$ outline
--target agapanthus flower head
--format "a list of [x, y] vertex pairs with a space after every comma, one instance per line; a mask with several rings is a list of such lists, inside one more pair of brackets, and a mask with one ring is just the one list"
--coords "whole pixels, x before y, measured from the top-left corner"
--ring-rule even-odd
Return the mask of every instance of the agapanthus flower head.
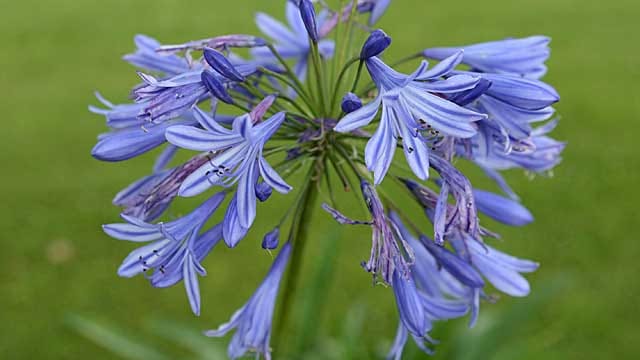
[[[486, 217], [508, 226], [523, 226], [532, 223], [534, 217], [502, 175], [503, 170], [520, 169], [531, 174], [548, 174], [560, 161], [565, 144], [549, 136], [559, 121], [549, 120], [560, 97], [555, 88], [539, 79], [546, 72], [549, 38], [538, 36], [454, 47], [428, 48], [396, 62], [381, 60], [392, 39], [383, 29], [371, 29], [391, 4], [391, 0], [354, 0], [335, 10], [324, 1], [290, 0], [286, 2], [286, 24], [260, 12], [255, 21], [265, 38], [250, 34], [219, 35], [168, 46], [142, 34], [135, 37], [136, 50], [124, 58], [136, 67], [141, 82], [128, 91], [133, 103], [114, 104], [96, 94], [103, 107], [89, 107], [91, 112], [104, 116], [109, 131], [99, 136], [91, 155], [102, 161], [123, 161], [157, 150], [151, 173], [125, 187], [113, 200], [125, 222], [103, 226], [109, 237], [145, 244], [128, 255], [118, 269], [118, 275], [129, 278], [143, 273], [154, 287], [169, 287], [183, 280], [191, 309], [196, 315], [202, 312], [198, 278], [206, 274], [203, 263], [214, 247], [222, 241], [231, 248], [251, 246], [279, 252], [259, 288], [225, 325], [205, 333], [216, 338], [236, 329], [227, 352], [232, 360], [254, 351], [258, 357], [270, 358], [273, 317], [281, 281], [292, 257], [281, 312], [288, 315], [305, 242], [309, 241], [312, 207], [322, 206], [339, 224], [364, 226], [371, 230], [371, 248], [362, 248], [362, 267], [394, 295], [399, 324], [388, 359], [400, 359], [409, 336], [428, 355], [438, 342], [428, 334], [441, 321], [467, 316], [470, 327], [477, 321], [482, 300], [495, 301], [494, 290], [516, 297], [526, 296], [532, 289], [524, 274], [537, 270], [539, 264], [498, 251], [493, 239], [501, 237], [484, 224]], [[501, 192], [475, 188], [463, 163], [476, 164]], [[349, 203], [366, 206], [366, 220], [354, 220], [337, 210]], [[412, 212], [389, 188], [406, 188], [422, 210]], [[205, 200], [192, 211], [176, 211], [173, 204], [186, 197]], [[255, 230], [256, 217], [272, 213], [268, 227]], [[415, 61], [412, 74], [400, 73], [395, 66]], [[222, 220], [212, 226], [208, 225], [218, 208]], [[397, 149], [403, 151], [406, 161], [393, 161]], [[287, 209], [274, 215], [273, 203]], [[423, 57], [437, 60], [430, 65]]]

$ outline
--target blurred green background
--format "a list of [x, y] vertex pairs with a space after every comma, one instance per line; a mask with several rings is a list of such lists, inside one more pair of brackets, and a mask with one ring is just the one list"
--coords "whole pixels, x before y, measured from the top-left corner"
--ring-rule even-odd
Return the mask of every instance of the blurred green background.
[[[118, 330], [113, 334], [145, 343], [168, 358], [185, 358], [185, 346], [198, 344], [198, 336], [190, 337], [180, 345], [168, 339], [164, 320], [197, 331], [218, 326], [250, 296], [271, 262], [271, 257], [258, 249], [262, 235], [276, 221], [267, 214], [283, 211], [285, 204], [276, 200], [259, 209], [259, 220], [248, 238], [233, 252], [220, 245], [204, 264], [210, 274], [201, 280], [203, 312], [199, 319], [191, 315], [182, 285], [166, 290], [152, 289], [143, 278], [119, 279], [115, 268], [134, 246], [112, 240], [101, 232], [100, 224], [117, 221], [118, 209], [109, 204], [116, 191], [151, 170], [150, 156], [125, 163], [107, 164], [93, 160], [89, 154], [97, 134], [104, 130], [103, 119], [87, 112], [87, 105], [96, 103], [92, 92], [98, 89], [111, 100], [124, 101], [128, 88], [138, 81], [133, 68], [118, 58], [133, 49], [132, 38], [135, 33], [147, 33], [169, 44], [231, 32], [256, 32], [252, 15], [260, 9], [282, 18], [284, 1], [235, 0], [227, 1], [110, 0], [2, 1], [0, 16], [1, 113], [6, 124], [0, 132], [0, 224], [2, 243], [0, 258], [0, 359], [110, 359], [118, 357], [86, 337], [113, 342], [100, 326]], [[541, 33], [553, 37], [550, 71], [545, 79], [558, 89], [563, 99], [557, 107], [562, 120], [554, 137], [570, 142], [554, 177], [529, 179], [519, 171], [507, 174], [510, 181], [537, 218], [535, 223], [521, 230], [495, 226], [505, 240], [500, 249], [542, 262], [541, 269], [530, 276], [534, 296], [527, 299], [502, 298], [497, 304], [484, 304], [478, 328], [467, 331], [464, 319], [440, 325], [433, 335], [442, 341], [435, 359], [605, 359], [633, 359], [640, 352], [638, 259], [640, 255], [638, 241], [640, 161], [635, 137], [640, 129], [640, 65], [638, 45], [640, 5], [636, 0], [596, 1], [562, 0], [467, 1], [423, 0], [395, 0], [380, 25], [395, 39], [388, 58], [429, 46], [454, 45]], [[327, 256], [334, 264], [332, 281], [326, 281], [320, 297], [325, 313], [305, 321], [321, 338], [304, 358], [381, 358], [395, 334], [397, 315], [390, 290], [371, 286], [370, 278], [358, 265], [369, 254], [368, 230], [337, 229], [324, 214], [316, 213], [315, 236], [307, 250], [301, 288], [306, 297]], [[212, 358], [227, 346], [227, 339], [205, 339], [213, 348]], [[423, 358], [411, 344], [406, 358]], [[352, 213], [363, 215], [360, 205]]]

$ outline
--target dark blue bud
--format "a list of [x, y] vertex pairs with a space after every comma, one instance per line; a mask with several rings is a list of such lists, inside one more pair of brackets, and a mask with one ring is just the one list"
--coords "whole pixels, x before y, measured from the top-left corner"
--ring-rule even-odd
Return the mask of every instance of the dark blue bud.
[[278, 227], [275, 228], [275, 229], [265, 235], [262, 242], [262, 248], [266, 250], [273, 250], [277, 248], [279, 243], [279, 237], [280, 233]]
[[299, 6], [300, 13], [305, 27], [309, 36], [312, 40], [312, 41], [317, 43], [319, 38], [317, 29], [315, 8], [310, 0], [301, 0]]
[[357, 110], [361, 108], [363, 104], [362, 103], [361, 99], [356, 95], [350, 92], [344, 95], [341, 103], [341, 107], [344, 113], [347, 114]]
[[458, 93], [451, 95], [448, 100], [460, 106], [465, 106], [473, 102], [486, 92], [491, 86], [491, 81], [481, 78], [477, 85], [474, 88]]
[[223, 76], [231, 80], [241, 82], [245, 82], [245, 77], [236, 70], [236, 69], [223, 54], [216, 50], [209, 48], [204, 48], [203, 53], [205, 59], [208, 64], [215, 70]]
[[270, 186], [264, 182], [261, 182], [255, 185], [255, 193], [257, 198], [262, 202], [266, 201], [271, 195], [272, 194], [272, 190], [271, 186]]
[[233, 104], [233, 100], [227, 91], [222, 83], [218, 80], [214, 74], [206, 70], [201, 73], [201, 79], [204, 85], [211, 94], [222, 101], [228, 104]]
[[382, 30], [379, 29], [372, 32], [366, 41], [362, 48], [360, 55], [360, 60], [365, 60], [378, 55], [388, 48], [391, 43], [391, 38]]

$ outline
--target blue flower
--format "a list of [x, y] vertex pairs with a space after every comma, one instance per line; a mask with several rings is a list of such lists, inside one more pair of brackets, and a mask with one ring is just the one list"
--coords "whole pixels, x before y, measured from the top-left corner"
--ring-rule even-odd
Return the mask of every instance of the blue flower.
[[118, 274], [123, 277], [131, 277], [145, 272], [152, 286], [157, 287], [169, 287], [184, 279], [185, 287], [192, 310], [198, 316], [200, 312], [200, 296], [197, 275], [205, 276], [206, 272], [200, 263], [221, 239], [222, 231], [219, 225], [200, 235], [201, 229], [206, 221], [222, 202], [224, 198], [224, 193], [218, 193], [205, 202], [190, 214], [172, 222], [166, 223], [151, 224], [126, 215], [121, 215], [128, 223], [103, 225], [103, 229], [110, 236], [120, 240], [150, 243], [135, 250], [127, 256], [118, 270]]
[[430, 48], [424, 51], [424, 56], [442, 60], [464, 48], [464, 55], [463, 62], [476, 70], [489, 73], [511, 74], [533, 79], [541, 78], [548, 71], [545, 63], [551, 53], [548, 46], [550, 39], [544, 36], [532, 36], [527, 38], [515, 39], [509, 39], [459, 47]]
[[136, 52], [124, 56], [123, 59], [138, 67], [147, 71], [156, 71], [168, 76], [173, 76], [191, 70], [189, 62], [185, 59], [174, 54], [161, 53], [157, 51], [163, 46], [156, 40], [148, 36], [139, 34], [135, 36], [134, 41], [137, 47]]
[[532, 214], [522, 205], [518, 202], [513, 200], [490, 192], [477, 189], [474, 189], [474, 197], [476, 201], [476, 205], [479, 211], [487, 215], [493, 219], [502, 223], [513, 226], [522, 226], [530, 223], [534, 220]]
[[[479, 290], [464, 285], [443, 267], [438, 262], [427, 250], [425, 246], [409, 232], [401, 221], [397, 213], [391, 212], [389, 216], [413, 250], [415, 255], [415, 261], [411, 268], [411, 276], [409, 280], [399, 284], [403, 287], [396, 289], [396, 284], [401, 281], [394, 279], [394, 291], [396, 295], [401, 320], [393, 346], [387, 358], [394, 359], [400, 359], [409, 332], [416, 343], [425, 353], [432, 354], [432, 351], [424, 343], [435, 343], [421, 327], [415, 325], [424, 323], [425, 328], [431, 329], [433, 321], [445, 320], [464, 316], [473, 305], [473, 294]], [[419, 302], [421, 309], [413, 308], [407, 305], [413, 303], [407, 299], [412, 299]], [[398, 300], [398, 293], [405, 293], [402, 298]], [[416, 327], [421, 330], [416, 331]]]
[[484, 121], [497, 128], [502, 132], [501, 141], [506, 143], [511, 139], [520, 140], [530, 137], [532, 129], [531, 123], [548, 119], [555, 112], [551, 105], [559, 101], [559, 96], [554, 88], [538, 80], [528, 79], [511, 75], [477, 73], [457, 71], [456, 74], [463, 74], [480, 77], [491, 84], [484, 89], [483, 93], [469, 107], [474, 110], [488, 114], [489, 118]]
[[494, 249], [488, 245], [463, 234], [452, 238], [452, 244], [459, 253], [467, 253], [471, 264], [480, 271], [485, 278], [497, 289], [511, 296], [518, 297], [528, 296], [530, 289], [529, 283], [521, 274], [535, 271], [540, 266], [537, 262], [517, 258]]
[[567, 144], [557, 141], [546, 135], [552, 129], [556, 126], [557, 121], [551, 121], [546, 124], [533, 130], [531, 134], [532, 136], [526, 144], [521, 143], [504, 145], [491, 140], [499, 137], [496, 130], [487, 127], [475, 137], [470, 140], [470, 152], [459, 148], [460, 155], [471, 159], [485, 169], [496, 170], [504, 170], [514, 168], [522, 168], [537, 173], [548, 171], [560, 163], [562, 159], [561, 154]]
[[427, 125], [449, 136], [467, 138], [475, 135], [476, 130], [472, 123], [487, 117], [483, 114], [477, 113], [459, 106], [432, 93], [455, 93], [473, 88], [479, 82], [478, 78], [465, 75], [457, 75], [444, 80], [438, 80], [443, 76], [451, 72], [459, 62], [462, 55], [458, 53], [429, 70], [427, 62], [422, 62], [421, 66], [411, 75], [404, 75], [394, 70], [375, 57], [366, 60], [366, 66], [379, 91], [379, 95], [368, 104], [342, 118], [334, 129], [339, 132], [349, 132], [367, 125], [374, 119], [382, 104], [382, 114], [378, 128], [367, 144], [365, 151], [365, 161], [368, 168], [373, 171], [375, 184], [380, 184], [388, 170], [394, 155], [398, 138], [402, 141], [405, 157], [415, 175], [421, 180], [428, 179], [429, 153], [425, 138], [419, 130], [426, 129]]
[[188, 126], [176, 126], [169, 129], [166, 134], [168, 142], [185, 149], [200, 151], [208, 151], [215, 155], [210, 160], [187, 177], [180, 187], [179, 194], [183, 196], [196, 196], [214, 185], [228, 187], [237, 183], [237, 190], [229, 206], [225, 216], [224, 237], [228, 246], [235, 247], [244, 236], [254, 221], [256, 214], [256, 184], [260, 175], [269, 186], [283, 194], [290, 192], [291, 188], [268, 163], [262, 154], [264, 144], [278, 129], [285, 119], [285, 113], [279, 113], [260, 123], [254, 124], [250, 113], [238, 117], [234, 120], [232, 129], [226, 129], [196, 106], [193, 113], [204, 129]]
[[[286, 15], [287, 21], [291, 29], [269, 15], [262, 13], [258, 13], [256, 17], [256, 23], [261, 31], [275, 42], [274, 46], [278, 53], [285, 59], [296, 59], [296, 64], [294, 68], [294, 72], [301, 81], [305, 80], [308, 67], [308, 57], [310, 53], [310, 43], [306, 28], [301, 16], [298, 6], [288, 1], [286, 7]], [[322, 40], [318, 42], [320, 54], [325, 58], [332, 58], [334, 51], [334, 42], [330, 40]], [[274, 63], [276, 60], [275, 56], [266, 48], [256, 48], [251, 51], [257, 59]], [[321, 22], [318, 27], [322, 26]]]
[[276, 299], [280, 283], [291, 253], [291, 245], [287, 242], [280, 251], [264, 280], [245, 305], [235, 312], [228, 323], [221, 325], [218, 329], [206, 331], [205, 335], [211, 337], [219, 337], [223, 336], [233, 329], [237, 330], [228, 346], [228, 355], [232, 360], [243, 356], [249, 351], [255, 351], [258, 358], [261, 353], [266, 359], [270, 359], [270, 342], [272, 322]]

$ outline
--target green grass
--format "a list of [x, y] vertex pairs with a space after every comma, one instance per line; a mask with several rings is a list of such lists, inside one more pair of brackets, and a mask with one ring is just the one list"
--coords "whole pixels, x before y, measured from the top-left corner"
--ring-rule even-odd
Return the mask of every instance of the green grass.
[[[182, 287], [156, 291], [141, 278], [127, 280], [116, 277], [115, 268], [133, 246], [110, 239], [100, 231], [100, 224], [117, 220], [117, 211], [109, 202], [118, 190], [150, 169], [150, 157], [120, 164], [106, 164], [93, 160], [89, 154], [96, 135], [104, 129], [102, 119], [87, 112], [96, 88], [113, 100], [124, 100], [128, 87], [138, 82], [133, 69], [118, 58], [132, 49], [131, 37], [137, 33], [148, 33], [170, 43], [232, 32], [256, 32], [251, 18], [257, 9], [280, 15], [284, 1], [190, 1], [146, 0], [130, 1], [62, 0], [51, 2], [24, 0], [4, 3], [0, 16], [0, 93], [4, 125], [0, 134], [1, 193], [0, 224], [3, 245], [0, 254], [0, 357], [14, 359], [110, 359], [114, 356], [70, 330], [63, 319], [74, 313], [114, 324], [157, 345], [159, 350], [178, 357], [180, 349], [144, 333], [144, 324], [150, 317], [177, 320], [199, 330], [214, 327], [226, 319], [253, 291], [272, 259], [257, 249], [261, 236], [272, 224], [268, 214], [286, 206], [275, 201], [259, 209], [261, 215], [251, 235], [233, 252], [220, 246], [205, 263], [210, 275], [202, 280], [203, 316], [192, 317]], [[557, 291], [514, 329], [509, 326], [511, 350], [487, 348], [483, 358], [570, 359], [633, 358], [640, 351], [637, 304], [640, 294], [637, 277], [639, 246], [638, 238], [640, 163], [635, 137], [640, 129], [639, 54], [637, 40], [640, 3], [630, 0], [607, 1], [545, 0], [486, 1], [396, 0], [381, 25], [394, 39], [390, 58], [427, 46], [458, 44], [539, 33], [553, 37], [553, 53], [547, 80], [559, 90], [563, 100], [557, 107], [563, 121], [554, 136], [569, 142], [564, 161], [551, 179], [539, 178], [531, 181], [518, 171], [508, 177], [537, 218], [535, 223], [523, 229], [498, 228], [506, 239], [501, 249], [542, 262], [541, 270], [530, 276], [534, 292], [559, 277], [566, 279]], [[366, 305], [365, 334], [354, 342], [355, 354], [384, 351], [394, 335], [397, 320], [391, 294], [382, 287], [371, 288], [369, 276], [357, 265], [369, 252], [367, 230], [343, 230], [335, 256], [334, 278], [327, 290], [325, 302], [329, 312], [317, 319], [323, 335], [336, 337], [344, 331], [346, 315], [354, 302]], [[313, 225], [318, 234], [308, 249], [303, 279], [311, 279], [323, 246], [327, 217], [320, 213]], [[473, 339], [475, 330], [452, 333], [464, 319], [435, 331], [443, 343], [441, 355], [467, 337]], [[498, 304], [482, 306], [488, 322], [521, 300], [503, 298]]]

